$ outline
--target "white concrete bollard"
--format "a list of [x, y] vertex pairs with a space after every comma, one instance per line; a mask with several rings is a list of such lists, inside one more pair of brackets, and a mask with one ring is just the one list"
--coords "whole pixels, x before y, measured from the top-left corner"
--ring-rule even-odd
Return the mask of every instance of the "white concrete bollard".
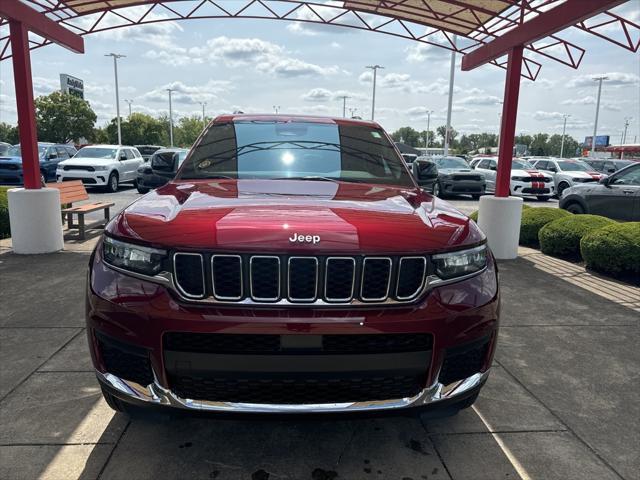
[[480, 200], [478, 218], [478, 225], [482, 231], [486, 234], [488, 244], [496, 259], [515, 259], [517, 256], [522, 211], [523, 199], [519, 197], [506, 197], [482, 196]]
[[13, 251], [18, 254], [38, 254], [54, 252], [62, 250], [64, 246], [60, 199], [60, 191], [53, 188], [29, 189], [17, 188], [8, 190], [8, 202], [11, 232], [12, 246]]

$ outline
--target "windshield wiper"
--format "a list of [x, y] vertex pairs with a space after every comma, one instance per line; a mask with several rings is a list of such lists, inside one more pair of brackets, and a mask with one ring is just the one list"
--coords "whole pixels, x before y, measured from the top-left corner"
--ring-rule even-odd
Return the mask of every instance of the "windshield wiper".
[[312, 175], [308, 175], [306, 176], [297, 176], [281, 177], [269, 178], [272, 180], [300, 180], [321, 181], [328, 181], [338, 183], [341, 181], [338, 179], [329, 177]]

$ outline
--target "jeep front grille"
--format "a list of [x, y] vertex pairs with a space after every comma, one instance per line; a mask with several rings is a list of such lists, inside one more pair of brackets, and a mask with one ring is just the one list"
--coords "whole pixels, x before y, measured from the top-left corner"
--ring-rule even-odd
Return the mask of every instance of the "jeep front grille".
[[198, 300], [216, 303], [245, 304], [349, 304], [402, 303], [414, 300], [424, 290], [428, 263], [425, 256], [316, 256], [258, 255], [218, 254], [209, 255], [179, 252], [173, 255], [173, 280], [179, 293], [188, 300]]

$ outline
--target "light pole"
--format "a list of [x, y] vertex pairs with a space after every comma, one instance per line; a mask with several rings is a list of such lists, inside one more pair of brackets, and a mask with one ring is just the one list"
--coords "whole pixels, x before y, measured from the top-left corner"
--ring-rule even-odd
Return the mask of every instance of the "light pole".
[[172, 106], [172, 92], [176, 89], [173, 89], [170, 88], [165, 90], [169, 93], [169, 124], [170, 142], [170, 146], [173, 147], [174, 146], [173, 135], [173, 127]]
[[593, 80], [598, 82], [598, 89], [596, 105], [596, 111], [594, 124], [594, 128], [592, 140], [592, 147], [591, 151], [592, 155], [595, 154], [596, 142], [597, 129], [600, 103], [602, 84], [603, 81], [609, 78], [605, 76], [600, 76], [598, 77], [594, 77]]
[[633, 117], [625, 117], [624, 134], [623, 132], [622, 143], [623, 145], [626, 144], [626, 140], [627, 132], [628, 127], [632, 118]]
[[276, 115], [279, 114], [279, 111], [281, 107], [279, 106], [274, 105], [273, 108]]
[[206, 127], [206, 125], [205, 108], [207, 104], [207, 102], [199, 102], [202, 106], [202, 115], [203, 123]]
[[121, 145], [122, 141], [121, 140], [121, 126], [119, 104], [119, 95], [118, 80], [117, 59], [125, 57], [125, 55], [112, 53], [108, 54], [105, 54], [105, 56], [113, 57], [115, 84], [116, 105], [117, 123], [117, 129], [118, 145]]
[[375, 64], [377, 65], [367, 66], [365, 68], [373, 70], [373, 86], [372, 101], [372, 105], [371, 120], [374, 121], [375, 115], [375, 106], [376, 92], [377, 70], [380, 69], [384, 69], [385, 67]]
[[133, 100], [129, 100], [125, 99], [124, 101], [128, 104], [129, 112], [129, 117], [130, 117], [132, 112], [132, 108], [131, 106], [133, 102]]
[[343, 99], [343, 112], [342, 114], [343, 118], [346, 117], [346, 100], [351, 97], [345, 95], [338, 97]]
[[357, 108], [353, 107], [355, 108], [349, 108], [350, 116], [350, 118], [354, 118], [356, 111], [357, 113]]
[[427, 150], [430, 144], [429, 134], [430, 132], [430, 118], [431, 114], [435, 111], [431, 110], [427, 110], [426, 112], [427, 116], [427, 129], [425, 137], [425, 154], [427, 154]]
[[567, 118], [568, 118], [572, 115], [569, 114], [564, 114], [563, 116], [564, 120], [563, 125], [563, 131], [562, 135], [561, 144], [560, 158], [563, 158], [564, 147], [565, 137]]
[[444, 156], [448, 156], [449, 146], [449, 141], [451, 125], [452, 104], [454, 83], [455, 67], [456, 52], [455, 48], [456, 48], [457, 35], [453, 35], [453, 39], [452, 40], [454, 49], [451, 54], [449, 84], [447, 116], [444, 144]]

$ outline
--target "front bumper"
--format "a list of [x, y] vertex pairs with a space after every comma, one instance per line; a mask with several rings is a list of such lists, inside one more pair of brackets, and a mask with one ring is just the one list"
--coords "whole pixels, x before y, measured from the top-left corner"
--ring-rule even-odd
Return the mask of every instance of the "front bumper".
[[[118, 272], [104, 265], [98, 252], [92, 259], [87, 294], [87, 330], [93, 362], [100, 382], [116, 396], [130, 403], [165, 406], [191, 410], [286, 413], [381, 411], [441, 405], [463, 399], [478, 390], [487, 378], [497, 338], [499, 299], [495, 266], [492, 262], [485, 271], [469, 279], [435, 288], [411, 305], [396, 306], [313, 308], [261, 307], [197, 305], [182, 301], [164, 286]], [[175, 357], [165, 341], [169, 335], [177, 332], [200, 334], [271, 336], [348, 336], [408, 334], [428, 334], [432, 339], [422, 369], [422, 381], [408, 395], [393, 395], [380, 399], [345, 401], [324, 397], [319, 402], [243, 401], [227, 398], [179, 395], [178, 370], [196, 379], [208, 362], [219, 370], [238, 362], [242, 355], [219, 361], [212, 354], [199, 364], [195, 360], [184, 368], [188, 356]], [[137, 381], [107, 366], [101, 339], [105, 338], [143, 350], [150, 374]], [[462, 354], [468, 346], [479, 343], [484, 347], [476, 367], [456, 376], [445, 368], [447, 358]], [[265, 364], [254, 361], [247, 374], [258, 383], [264, 378]], [[385, 374], [394, 368], [416, 369], [414, 364], [380, 366]], [[293, 378], [308, 378], [315, 374], [297, 371]], [[247, 372], [231, 373], [233, 381]], [[296, 355], [290, 355], [291, 361], [297, 365]], [[347, 377], [353, 372], [345, 371]]]
[[534, 188], [532, 183], [522, 182], [511, 180], [511, 194], [514, 196], [545, 196], [552, 197], [555, 193], [555, 188], [553, 182], [542, 183], [545, 185], [541, 188]]
[[16, 170], [0, 169], [0, 184], [21, 185], [23, 184], [23, 170]]
[[462, 180], [454, 180], [450, 178], [443, 178], [441, 182], [443, 192], [447, 194], [469, 194], [480, 195], [485, 193], [485, 182]]
[[56, 178], [58, 182], [61, 182], [71, 180], [81, 180], [85, 185], [106, 186], [108, 182], [109, 172], [108, 170], [90, 172], [88, 171], [76, 170], [78, 171], [71, 170], [67, 171], [58, 169], [56, 172]]

